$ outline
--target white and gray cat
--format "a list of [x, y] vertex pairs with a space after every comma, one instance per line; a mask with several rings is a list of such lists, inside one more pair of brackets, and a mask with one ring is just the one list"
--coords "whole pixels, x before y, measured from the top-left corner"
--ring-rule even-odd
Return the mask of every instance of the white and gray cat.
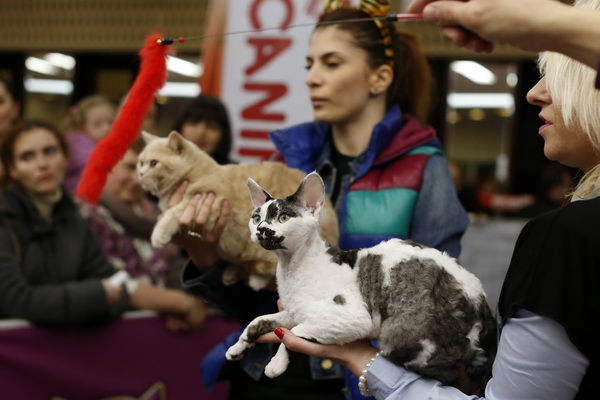
[[[226, 353], [228, 359], [240, 359], [258, 337], [279, 327], [286, 327], [299, 336], [325, 344], [343, 344], [362, 339], [378, 339], [382, 354], [391, 361], [447, 384], [456, 381], [458, 374], [457, 365], [463, 365], [473, 379], [487, 380], [495, 353], [495, 323], [480, 281], [445, 253], [405, 240], [393, 239], [369, 248], [345, 251], [325, 243], [317, 233], [318, 219], [324, 207], [324, 185], [318, 173], [308, 174], [295, 193], [284, 199], [274, 198], [251, 179], [247, 179], [254, 209], [250, 221], [251, 239], [277, 255], [279, 260], [276, 273], [278, 290], [283, 311], [258, 317], [249, 324], [238, 340]], [[287, 351], [282, 344], [265, 369], [267, 377], [276, 377], [285, 371], [289, 362]]]
[[[154, 227], [151, 239], [153, 246], [162, 247], [171, 241], [172, 236], [179, 231], [179, 219], [190, 197], [197, 193], [214, 192], [216, 197], [207, 230], [211, 230], [218, 216], [222, 200], [226, 199], [231, 203], [230, 214], [218, 243], [219, 256], [232, 264], [224, 276], [225, 284], [231, 284], [240, 279], [247, 280], [249, 285], [257, 290], [263, 287], [274, 277], [277, 261], [273, 253], [248, 240], [250, 233], [246, 219], [253, 212], [248, 191], [242, 189], [246, 184], [247, 176], [255, 176], [260, 182], [273, 188], [280, 196], [289, 193], [296, 189], [305, 176], [303, 172], [278, 162], [247, 163], [219, 165], [210, 156], [177, 132], [173, 131], [165, 139], [142, 131], [146, 146], [139, 155], [137, 169], [142, 188], [158, 197], [163, 216]], [[327, 243], [338, 244], [338, 223], [333, 207], [328, 202], [325, 206], [325, 217], [320, 230]], [[168, 199], [185, 179], [189, 182], [183, 201], [171, 208], [167, 207]]]

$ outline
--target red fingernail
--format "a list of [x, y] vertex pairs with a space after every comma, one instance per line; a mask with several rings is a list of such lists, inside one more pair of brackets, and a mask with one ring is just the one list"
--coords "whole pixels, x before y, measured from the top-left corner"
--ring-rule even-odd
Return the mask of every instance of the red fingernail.
[[280, 328], [276, 328], [274, 331], [274, 332], [278, 337], [279, 339], [283, 339], [285, 332]]

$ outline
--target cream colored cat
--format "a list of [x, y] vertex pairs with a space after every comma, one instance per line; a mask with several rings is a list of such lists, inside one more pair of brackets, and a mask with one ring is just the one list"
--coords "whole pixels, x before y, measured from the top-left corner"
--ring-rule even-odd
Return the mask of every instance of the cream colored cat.
[[[247, 279], [249, 286], [256, 290], [262, 288], [274, 277], [277, 263], [277, 259], [273, 253], [250, 241], [248, 221], [252, 213], [252, 204], [247, 188], [247, 181], [249, 176], [263, 187], [268, 187], [273, 196], [282, 197], [294, 192], [305, 176], [305, 172], [287, 167], [284, 163], [274, 162], [250, 163], [219, 165], [211, 157], [177, 132], [173, 130], [165, 139], [142, 131], [146, 146], [139, 156], [137, 170], [142, 187], [159, 198], [159, 206], [164, 213], [154, 228], [151, 239], [153, 246], [162, 247], [170, 242], [172, 236], [179, 231], [179, 218], [189, 198], [198, 193], [214, 192], [216, 196], [211, 217], [207, 229], [211, 230], [218, 216], [222, 200], [227, 199], [231, 205], [231, 211], [218, 245], [219, 257], [233, 264], [224, 276], [224, 283], [231, 284], [240, 279]], [[322, 238], [330, 244], [337, 245], [338, 239], [338, 224], [334, 209], [328, 200], [319, 228]], [[185, 179], [189, 182], [183, 201], [167, 210], [167, 203], [170, 196]]]

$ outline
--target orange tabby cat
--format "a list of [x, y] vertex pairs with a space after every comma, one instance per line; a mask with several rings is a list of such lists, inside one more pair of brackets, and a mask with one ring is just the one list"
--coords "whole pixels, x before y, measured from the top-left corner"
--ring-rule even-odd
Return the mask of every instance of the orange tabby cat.
[[[248, 222], [253, 210], [247, 187], [247, 179], [250, 177], [264, 187], [268, 187], [273, 196], [283, 196], [293, 193], [305, 176], [305, 172], [287, 167], [284, 163], [274, 162], [250, 163], [219, 165], [210, 156], [177, 132], [173, 130], [165, 139], [142, 131], [146, 146], [139, 156], [137, 169], [140, 181], [143, 188], [158, 197], [163, 215], [154, 228], [151, 239], [154, 247], [161, 247], [170, 242], [172, 236], [179, 231], [179, 219], [188, 199], [197, 193], [214, 192], [216, 197], [211, 218], [206, 229], [212, 229], [219, 213], [222, 200], [227, 199], [231, 205], [231, 211], [218, 245], [219, 257], [233, 265], [224, 276], [225, 284], [231, 284], [240, 279], [248, 279], [248, 284], [255, 290], [262, 288], [274, 277], [277, 263], [275, 255], [250, 241]], [[328, 200], [325, 207], [324, 216], [318, 228], [325, 242], [336, 245], [338, 241], [338, 224], [334, 209]], [[189, 182], [183, 201], [167, 210], [167, 200], [185, 179]]]

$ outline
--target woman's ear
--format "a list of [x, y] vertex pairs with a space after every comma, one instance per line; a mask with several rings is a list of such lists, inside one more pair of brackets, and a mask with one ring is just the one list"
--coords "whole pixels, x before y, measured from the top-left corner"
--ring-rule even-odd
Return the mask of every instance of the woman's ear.
[[378, 67], [372, 72], [370, 81], [371, 85], [371, 93], [375, 95], [386, 92], [391, 85], [393, 80], [394, 74], [392, 67], [386, 64], [383, 64]]

